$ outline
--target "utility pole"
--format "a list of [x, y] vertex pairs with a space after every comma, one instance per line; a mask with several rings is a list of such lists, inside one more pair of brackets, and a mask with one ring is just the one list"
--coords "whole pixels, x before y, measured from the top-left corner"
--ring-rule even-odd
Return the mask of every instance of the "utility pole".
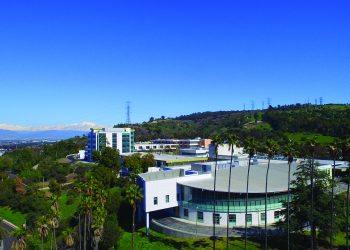
[[130, 116], [130, 101], [127, 101], [126, 104], [127, 104], [126, 111], [126, 124], [130, 124], [131, 123]]

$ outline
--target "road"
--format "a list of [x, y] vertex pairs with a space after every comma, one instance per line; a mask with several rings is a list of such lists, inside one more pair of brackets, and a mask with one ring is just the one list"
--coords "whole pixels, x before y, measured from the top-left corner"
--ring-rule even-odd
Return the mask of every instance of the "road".
[[[10, 250], [11, 248], [11, 243], [14, 239], [14, 237], [10, 237], [12, 236], [9, 237], [5, 239], [4, 240], [4, 250]], [[11, 225], [6, 223], [2, 223], [2, 225], [0, 226], [2, 226], [10, 233], [15, 230], [15, 227]]]

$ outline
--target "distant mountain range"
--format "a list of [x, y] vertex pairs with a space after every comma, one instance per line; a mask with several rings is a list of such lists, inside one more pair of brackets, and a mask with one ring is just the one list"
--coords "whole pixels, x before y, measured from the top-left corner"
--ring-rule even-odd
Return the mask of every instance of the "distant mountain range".
[[58, 140], [71, 138], [77, 136], [82, 136], [83, 134], [87, 134], [90, 128], [99, 127], [104, 127], [91, 122], [82, 122], [80, 123], [69, 124], [61, 125], [53, 125], [31, 126], [26, 126], [11, 124], [0, 123], [0, 140]]

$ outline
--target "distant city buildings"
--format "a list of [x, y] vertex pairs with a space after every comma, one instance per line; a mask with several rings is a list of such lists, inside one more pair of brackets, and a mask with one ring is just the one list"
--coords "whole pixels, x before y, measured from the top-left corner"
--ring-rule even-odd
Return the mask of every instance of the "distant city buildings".
[[119, 150], [120, 154], [122, 154], [134, 152], [134, 130], [130, 128], [92, 128], [88, 134], [88, 145], [86, 146], [85, 155], [86, 160], [91, 161], [93, 156], [92, 153], [94, 150], [99, 151], [107, 147], [110, 147]]

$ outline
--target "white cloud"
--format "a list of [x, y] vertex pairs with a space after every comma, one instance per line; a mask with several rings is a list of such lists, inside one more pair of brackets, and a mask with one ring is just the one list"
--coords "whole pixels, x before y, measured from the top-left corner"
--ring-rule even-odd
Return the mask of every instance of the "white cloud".
[[0, 123], [0, 129], [16, 131], [36, 131], [57, 130], [67, 130], [82, 131], [86, 131], [90, 129], [90, 128], [99, 127], [105, 127], [92, 122], [79, 122], [81, 123], [65, 124], [51, 125], [31, 126], [25, 126], [14, 124], [10, 124]]

